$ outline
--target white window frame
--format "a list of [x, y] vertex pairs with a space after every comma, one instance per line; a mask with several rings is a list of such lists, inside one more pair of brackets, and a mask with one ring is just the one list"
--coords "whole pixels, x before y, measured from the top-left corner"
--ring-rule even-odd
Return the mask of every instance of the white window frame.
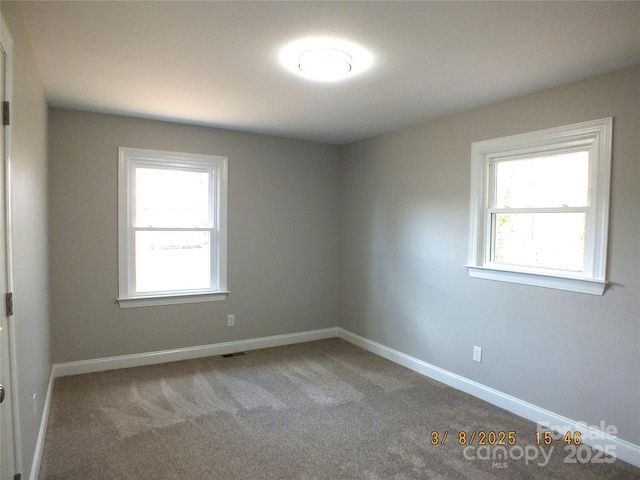
[[[471, 188], [469, 246], [467, 270], [470, 277], [516, 283], [598, 295], [603, 295], [606, 288], [608, 222], [610, 182], [612, 129], [612, 117], [598, 120], [472, 143], [471, 156]], [[508, 265], [492, 262], [492, 241], [491, 208], [495, 194], [494, 163], [501, 160], [554, 154], [589, 149], [589, 189], [586, 213], [584, 270], [579, 272], [527, 266]]]
[[[224, 300], [229, 292], [227, 290], [227, 199], [228, 177], [228, 157], [174, 152], [124, 147], [119, 147], [118, 221], [119, 283], [119, 292], [118, 301], [121, 308], [202, 302]], [[213, 172], [213, 184], [212, 192], [214, 204], [211, 250], [212, 260], [211, 285], [208, 289], [167, 291], [159, 292], [139, 293], [135, 291], [134, 210], [135, 168], [141, 166], [181, 170], [191, 170]]]

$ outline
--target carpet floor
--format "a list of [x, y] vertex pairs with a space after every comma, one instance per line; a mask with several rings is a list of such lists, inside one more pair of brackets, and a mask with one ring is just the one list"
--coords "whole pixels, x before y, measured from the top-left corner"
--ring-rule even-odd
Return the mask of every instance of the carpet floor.
[[[535, 445], [536, 424], [372, 354], [339, 338], [253, 351], [226, 358], [222, 356], [58, 378], [55, 383], [39, 479], [44, 480], [137, 479], [241, 480], [278, 479], [399, 479], [640, 479], [640, 469], [581, 445]], [[466, 432], [466, 443], [459, 433]]]

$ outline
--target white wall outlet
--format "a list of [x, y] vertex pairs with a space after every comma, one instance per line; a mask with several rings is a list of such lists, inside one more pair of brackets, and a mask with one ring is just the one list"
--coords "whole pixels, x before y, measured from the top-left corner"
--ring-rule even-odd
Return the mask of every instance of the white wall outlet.
[[235, 326], [235, 315], [228, 315], [228, 320], [227, 325], [230, 326]]
[[473, 351], [473, 360], [477, 362], [481, 362], [482, 360], [482, 348], [478, 346], [474, 346]]

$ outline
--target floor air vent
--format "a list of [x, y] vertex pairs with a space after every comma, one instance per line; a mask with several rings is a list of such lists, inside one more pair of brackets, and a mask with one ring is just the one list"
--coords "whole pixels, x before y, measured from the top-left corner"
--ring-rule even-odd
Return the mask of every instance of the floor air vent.
[[247, 354], [244, 352], [236, 352], [238, 353], [223, 354], [222, 357], [224, 358], [228, 358], [232, 357], [243, 356]]

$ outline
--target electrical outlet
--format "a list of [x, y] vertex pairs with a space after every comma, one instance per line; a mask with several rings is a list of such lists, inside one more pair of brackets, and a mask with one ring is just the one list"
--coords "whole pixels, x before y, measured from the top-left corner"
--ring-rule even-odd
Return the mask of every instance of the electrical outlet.
[[477, 362], [481, 362], [482, 360], [482, 348], [478, 346], [474, 346], [473, 353], [473, 360]]
[[228, 326], [235, 326], [235, 315], [228, 315]]

